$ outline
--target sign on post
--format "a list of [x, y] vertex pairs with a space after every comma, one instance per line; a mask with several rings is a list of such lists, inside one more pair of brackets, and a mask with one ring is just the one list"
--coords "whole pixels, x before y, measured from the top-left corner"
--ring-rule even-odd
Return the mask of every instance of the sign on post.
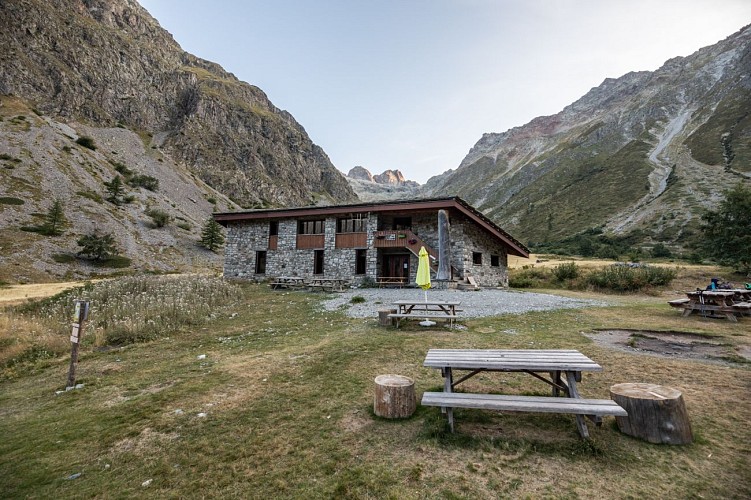
[[78, 353], [79, 347], [83, 332], [85, 322], [88, 318], [89, 312], [89, 301], [77, 300], [74, 307], [72, 330], [70, 339], [72, 343], [71, 358], [66, 388], [70, 388], [75, 387], [75, 374], [77, 363]]

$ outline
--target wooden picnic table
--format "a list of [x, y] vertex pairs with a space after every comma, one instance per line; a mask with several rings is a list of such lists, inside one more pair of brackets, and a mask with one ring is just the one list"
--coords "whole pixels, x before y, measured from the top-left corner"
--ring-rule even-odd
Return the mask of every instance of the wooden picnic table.
[[389, 318], [396, 319], [398, 328], [400, 320], [412, 318], [423, 319], [440, 319], [447, 320], [451, 326], [458, 315], [457, 307], [462, 303], [459, 301], [451, 301], [435, 300], [431, 301], [409, 300], [400, 300], [392, 303], [398, 307], [397, 313], [388, 314]]
[[283, 276], [275, 278], [270, 284], [271, 289], [277, 289], [284, 288], [282, 289], [295, 288], [301, 288], [305, 286], [305, 282], [303, 277], [289, 276]]
[[384, 286], [396, 286], [400, 287], [407, 286], [408, 282], [406, 277], [397, 277], [381, 276], [376, 279], [376, 282], [380, 288]]
[[313, 290], [320, 289], [324, 291], [334, 291], [343, 292], [345, 287], [349, 284], [348, 280], [340, 278], [335, 278], [313, 277], [307, 285]]
[[[581, 397], [576, 384], [581, 381], [581, 375], [583, 371], [597, 372], [602, 371], [602, 367], [577, 350], [516, 350], [430, 349], [427, 354], [423, 366], [440, 370], [444, 380], [444, 392], [424, 392], [421, 404], [428, 406], [440, 406], [447, 416], [450, 429], [454, 432], [453, 408], [458, 407], [513, 411], [556, 413], [567, 413], [576, 415], [577, 427], [582, 438], [588, 438], [589, 434], [584, 419], [585, 415], [600, 426], [602, 415], [628, 416], [624, 409], [611, 400], [586, 399]], [[552, 397], [453, 392], [456, 386], [481, 372], [517, 372], [526, 373], [550, 385], [552, 389]], [[455, 382], [453, 376], [455, 369], [469, 372]]]
[[737, 322], [737, 318], [751, 314], [751, 290], [740, 289], [697, 290], [686, 292], [687, 298], [668, 301], [670, 306], [683, 309], [682, 315], [686, 317], [695, 313], [705, 317], [718, 318], [725, 318], [733, 322]]

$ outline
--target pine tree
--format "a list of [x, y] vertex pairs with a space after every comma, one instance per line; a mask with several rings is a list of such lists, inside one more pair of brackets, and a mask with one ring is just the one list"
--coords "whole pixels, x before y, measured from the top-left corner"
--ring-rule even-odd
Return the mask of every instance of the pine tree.
[[96, 232], [82, 236], [76, 243], [83, 248], [77, 254], [97, 261], [101, 261], [117, 255], [118, 251], [112, 234], [101, 235]]
[[718, 260], [721, 264], [730, 265], [745, 273], [751, 272], [751, 218], [751, 189], [740, 183], [733, 188], [725, 192], [725, 198], [716, 205], [716, 209], [708, 211], [702, 216], [702, 229], [704, 233], [703, 248], [706, 255]]
[[224, 238], [221, 226], [210, 215], [203, 228], [200, 243], [202, 245], [213, 252], [217, 250], [224, 242]]
[[57, 236], [62, 234], [62, 228], [66, 222], [66, 219], [64, 213], [64, 208], [61, 200], [57, 199], [56, 198], [45, 216], [45, 222], [41, 227], [43, 233], [52, 236]]
[[106, 188], [109, 195], [106, 199], [116, 205], [120, 206], [123, 202], [124, 189], [123, 184], [124, 184], [121, 176], [117, 175], [112, 181], [108, 182], [103, 182]]

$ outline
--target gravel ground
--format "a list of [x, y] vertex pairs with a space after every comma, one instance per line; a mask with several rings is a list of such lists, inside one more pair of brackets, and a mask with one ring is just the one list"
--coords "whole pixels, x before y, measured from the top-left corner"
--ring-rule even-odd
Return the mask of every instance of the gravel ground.
[[[606, 301], [575, 299], [546, 294], [492, 289], [484, 289], [477, 291], [437, 290], [428, 290], [428, 300], [455, 300], [461, 302], [461, 317], [475, 317], [494, 316], [506, 314], [520, 314], [532, 311], [537, 311], [608, 306]], [[375, 317], [379, 309], [389, 309], [395, 300], [423, 299], [425, 295], [421, 289], [387, 289], [355, 289], [338, 294], [333, 298], [324, 302], [324, 307], [328, 310], [336, 310], [343, 306], [348, 306], [347, 313], [350, 317], [369, 318]], [[366, 302], [355, 304], [350, 303], [353, 296], [363, 296]]]

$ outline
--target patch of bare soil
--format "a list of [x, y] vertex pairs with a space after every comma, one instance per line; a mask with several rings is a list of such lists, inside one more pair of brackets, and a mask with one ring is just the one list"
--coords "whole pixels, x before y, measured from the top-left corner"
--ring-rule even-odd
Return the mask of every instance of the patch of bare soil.
[[751, 362], [751, 350], [742, 348], [737, 350], [730, 344], [701, 335], [687, 332], [666, 332], [643, 330], [600, 330], [584, 334], [598, 345], [636, 354], [644, 354], [668, 358], [700, 360], [724, 363], [730, 363], [735, 359], [744, 359]]

